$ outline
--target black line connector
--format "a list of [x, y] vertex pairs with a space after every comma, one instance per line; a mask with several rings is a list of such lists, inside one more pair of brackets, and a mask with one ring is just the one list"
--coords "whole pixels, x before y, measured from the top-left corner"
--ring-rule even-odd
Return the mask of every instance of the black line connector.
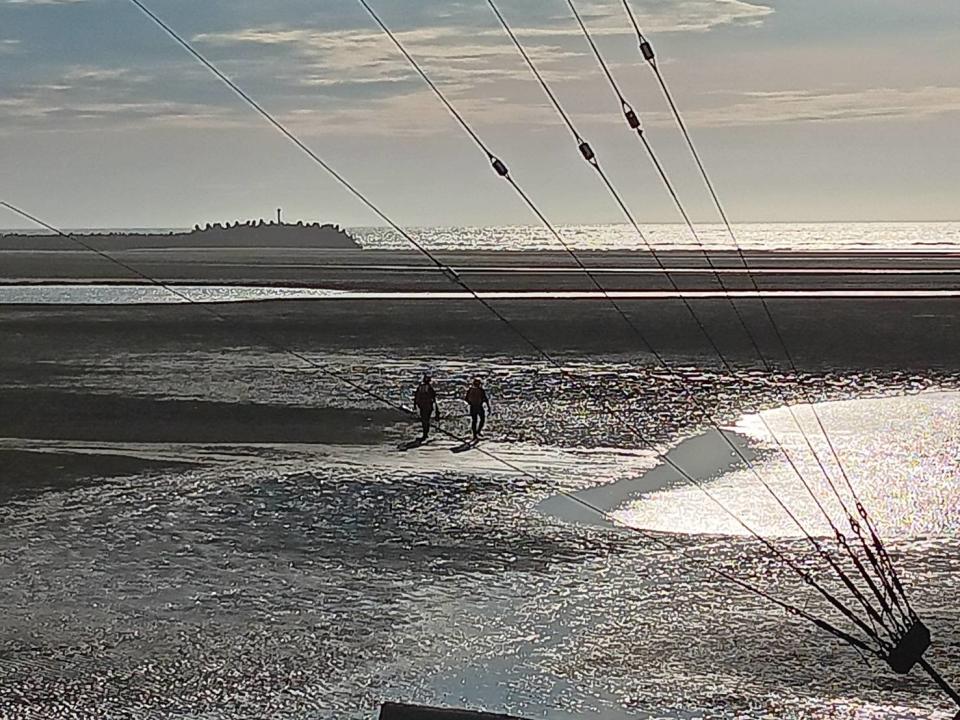
[[645, 60], [649, 62], [653, 62], [655, 58], [654, 50], [649, 42], [644, 38], [640, 43], [639, 47], [642, 54]]
[[891, 668], [898, 674], [907, 674], [920, 659], [931, 644], [931, 636], [927, 627], [917, 620], [908, 630], [889, 654], [886, 659]]

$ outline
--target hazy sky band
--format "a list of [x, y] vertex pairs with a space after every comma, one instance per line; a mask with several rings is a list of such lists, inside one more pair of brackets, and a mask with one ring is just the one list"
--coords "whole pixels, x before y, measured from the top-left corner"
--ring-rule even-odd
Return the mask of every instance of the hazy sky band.
[[[652, 0], [635, 2], [734, 220], [956, 220], [960, 161], [960, 4], [949, 1], [857, 3], [820, 0], [792, 3], [763, 0]], [[213, 219], [267, 215], [282, 204], [288, 216], [364, 225], [373, 219], [124, 0], [0, 0], [0, 192], [66, 226], [182, 226]], [[495, 224], [534, 222], [356, 2], [153, 0], [152, 7], [403, 224]], [[617, 222], [619, 213], [593, 178], [483, 1], [376, 0], [378, 10], [556, 222]], [[640, 218], [650, 222], [678, 219], [651, 168], [620, 118], [618, 108], [562, 0], [504, 0], [503, 7]], [[701, 221], [715, 218], [649, 74], [641, 64], [619, 0], [581, 2], [586, 18], [693, 213]]]

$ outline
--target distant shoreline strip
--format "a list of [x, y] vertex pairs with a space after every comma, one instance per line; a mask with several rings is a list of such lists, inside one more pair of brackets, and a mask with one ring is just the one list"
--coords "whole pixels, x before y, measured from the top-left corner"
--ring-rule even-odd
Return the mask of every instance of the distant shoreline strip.
[[[608, 297], [625, 300], [736, 299], [936, 299], [960, 298], [960, 289], [791, 289], [787, 290], [732, 290], [728, 291], [708, 290], [671, 291], [659, 290], [610, 290], [606, 294], [596, 291], [478, 291], [481, 297], [492, 300], [546, 301], [555, 300], [604, 300]], [[169, 284], [193, 302], [208, 303], [254, 302], [292, 300], [312, 300], [325, 301], [348, 300], [370, 301], [385, 300], [431, 301], [440, 300], [467, 300], [473, 298], [469, 293], [454, 291], [361, 291], [312, 288], [240, 286], [205, 286]], [[0, 304], [47, 305], [103, 305], [184, 304], [185, 300], [161, 288], [147, 285], [118, 285], [114, 284], [58, 285], [0, 285]]]

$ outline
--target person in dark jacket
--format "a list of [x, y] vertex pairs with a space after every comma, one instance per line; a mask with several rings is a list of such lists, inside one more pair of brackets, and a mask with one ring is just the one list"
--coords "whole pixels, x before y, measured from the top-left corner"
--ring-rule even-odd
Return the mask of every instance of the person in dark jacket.
[[480, 379], [476, 377], [468, 390], [465, 398], [468, 404], [470, 410], [472, 431], [474, 440], [478, 440], [480, 437], [484, 428], [486, 416], [485, 409], [489, 410], [490, 406], [489, 399]]
[[428, 375], [424, 375], [422, 381], [417, 388], [414, 395], [414, 404], [419, 414], [422, 427], [422, 433], [421, 442], [427, 440], [430, 430], [431, 414], [434, 414], [436, 420], [440, 420], [440, 415], [436, 392], [432, 384], [432, 378]]

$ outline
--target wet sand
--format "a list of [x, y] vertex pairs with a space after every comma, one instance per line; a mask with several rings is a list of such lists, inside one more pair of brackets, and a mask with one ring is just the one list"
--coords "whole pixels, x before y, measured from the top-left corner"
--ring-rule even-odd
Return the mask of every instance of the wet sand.
[[[88, 342], [135, 346], [146, 336], [206, 337], [226, 345], [269, 344], [357, 349], [401, 346], [439, 355], [467, 346], [491, 353], [526, 355], [534, 352], [524, 340], [472, 299], [423, 299], [394, 300], [339, 299], [248, 303], [215, 307], [227, 324], [192, 307], [88, 307], [0, 306], [0, 322], [16, 336], [5, 335], [3, 351], [8, 355], [13, 346], [42, 348], [45, 343]], [[791, 354], [801, 369], [843, 368], [956, 369], [958, 361], [953, 340], [960, 320], [960, 297], [771, 297], [766, 301]], [[459, 289], [418, 253], [374, 250], [351, 251], [272, 248], [259, 250], [161, 248], [112, 251], [120, 260], [163, 282], [220, 285], [280, 285], [362, 291], [441, 291]], [[733, 252], [711, 252], [710, 259], [722, 272], [722, 287], [700, 253], [668, 252], [658, 256], [672, 270], [670, 277], [683, 290], [752, 290], [754, 279], [761, 290], [828, 291], [960, 290], [960, 255], [951, 253], [749, 253], [752, 281]], [[622, 353], [648, 359], [649, 347], [634, 335], [605, 298], [588, 299], [493, 299], [490, 303], [548, 353]], [[478, 291], [587, 291], [597, 289], [565, 253], [468, 252], [438, 254]], [[0, 252], [0, 283], [131, 282], [131, 273], [88, 252], [8, 250]], [[648, 298], [617, 300], [652, 347], [665, 354], [712, 362], [716, 355], [679, 298]], [[584, 252], [580, 256], [606, 290], [671, 290], [671, 283], [648, 253]], [[689, 302], [722, 352], [737, 365], [760, 363], [727, 298], [693, 298]], [[733, 301], [772, 366], [789, 366], [759, 299], [741, 298]]]
[[377, 445], [396, 435], [395, 427], [410, 420], [401, 412], [390, 409], [371, 409], [287, 406], [248, 402], [224, 402], [156, 397], [136, 397], [81, 388], [71, 391], [49, 388], [38, 376], [36, 387], [8, 387], [7, 382], [25, 380], [24, 374], [4, 370], [0, 387], [0, 438], [9, 438], [13, 449], [0, 449], [0, 502], [47, 489], [66, 489], [87, 479], [99, 481], [167, 469], [181, 469], [194, 463], [190, 460], [155, 458], [137, 452], [91, 447], [81, 452], [58, 452], [56, 447], [20, 445], [21, 440], [104, 442], [122, 445], [149, 443], [160, 447], [171, 443], [198, 444], [332, 444]]
[[[142, 273], [169, 283], [276, 285], [371, 291], [446, 290], [457, 288], [425, 256], [413, 251], [383, 250], [321, 250], [306, 248], [174, 248], [107, 249], [108, 254]], [[760, 289], [955, 289], [960, 288], [960, 254], [939, 252], [786, 253], [748, 251], [744, 257]], [[659, 264], [670, 270], [670, 276], [681, 289], [754, 289], [740, 258], [735, 252], [710, 251], [709, 260], [700, 252], [670, 251], [658, 253], [577, 251], [578, 258], [607, 290], [670, 290], [672, 286]], [[478, 291], [519, 290], [593, 290], [595, 286], [569, 254], [562, 252], [436, 252], [436, 257]], [[0, 238], [0, 282], [130, 282], [137, 275], [87, 250], [45, 250], [5, 249]], [[719, 271], [723, 286], [716, 278], [714, 269]]]
[[[6, 358], [25, 352], [54, 357], [64, 345], [138, 348], [166, 342], [180, 346], [213, 343], [223, 346], [310, 347], [356, 351], [391, 348], [441, 356], [467, 348], [488, 353], [532, 358], [537, 353], [512, 329], [473, 300], [318, 300], [220, 304], [213, 307], [219, 318], [192, 306], [0, 306], [0, 321], [5, 329], [0, 348]], [[840, 299], [775, 299], [767, 303], [794, 361], [800, 369], [851, 368], [861, 369], [956, 370], [960, 364], [955, 339], [960, 323], [960, 298]], [[682, 304], [676, 300], [626, 300], [618, 302], [647, 340], [640, 340], [607, 302], [600, 300], [495, 300], [490, 303], [520, 331], [551, 355], [620, 353], [641, 362], [650, 360], [650, 344], [661, 354], [716, 365], [718, 358]], [[695, 300], [689, 302], [725, 357], [736, 366], [763, 367], [734, 313], [726, 300]], [[735, 303], [771, 366], [790, 367], [758, 300], [739, 300]]]
[[[0, 305], [0, 403], [0, 436], [88, 439], [194, 441], [381, 442], [384, 428], [407, 420], [397, 412], [307, 406], [323, 398], [302, 397], [301, 407], [245, 402], [242, 396], [220, 404], [207, 398], [123, 398], [43, 388], [63, 357], [138, 353], [258, 350], [435, 357], [438, 361], [463, 354], [543, 361], [517, 330], [555, 358], [616, 356], [634, 365], [656, 366], [650, 345], [670, 363], [724, 368], [680, 299], [620, 300], [619, 304], [644, 337], [639, 339], [606, 300], [491, 300], [492, 304], [514, 327], [501, 322], [472, 298], [385, 300], [341, 299], [227, 303], [202, 308], [186, 305], [86, 306]], [[960, 322], [960, 298], [771, 298], [767, 303], [794, 361], [801, 371], [889, 371], [950, 374], [960, 368], [955, 338]], [[248, 250], [197, 251], [197, 256], [142, 250], [125, 252], [126, 260], [168, 281], [270, 283], [297, 279], [301, 284], [364, 290], [389, 289], [420, 290], [451, 283], [411, 252], [273, 250], [258, 254]], [[814, 289], [875, 286], [918, 289], [960, 286], [960, 259], [951, 254], [798, 254], [753, 254], [751, 265], [783, 270], [757, 278], [762, 286], [786, 285]], [[462, 253], [444, 258], [459, 268], [474, 267], [468, 281], [486, 289], [555, 288], [583, 284], [584, 276], [569, 271], [569, 257], [548, 253]], [[98, 280], [129, 281], [121, 270], [85, 253], [50, 252], [2, 252], [1, 282]], [[747, 371], [763, 367], [728, 300], [694, 299], [689, 302], [733, 369]], [[590, 265], [615, 270], [602, 278], [632, 289], [663, 288], [662, 274], [632, 271], [651, 267], [652, 259], [643, 253], [586, 253]], [[786, 371], [790, 366], [758, 299], [739, 299], [735, 304], [772, 367]], [[704, 258], [688, 253], [668, 253], [671, 267], [702, 268]], [[690, 273], [678, 276], [685, 285], [703, 287], [713, 276]], [[731, 254], [715, 254], [716, 265], [735, 268], [737, 261]], [[541, 268], [540, 272], [509, 272], [508, 267]], [[733, 282], [742, 286], [749, 279], [732, 273]], [[904, 272], [890, 275], [880, 272], [895, 268]]]
[[[439, 701], [445, 696], [542, 717], [551, 703], [595, 718], [654, 712], [663, 717], [848, 715], [877, 702], [931, 719], [945, 704], [921, 677], [896, 678], [859, 664], [857, 656], [690, 565], [681, 549], [805, 601], [810, 597], [745, 540], [670, 536], [678, 551], [535, 512], [556, 488], [532, 479], [442, 468], [447, 448], [435, 447], [388, 472], [370, 458], [384, 455], [402, 417], [346, 398], [279, 350], [284, 346], [351, 370], [360, 381], [402, 397], [420, 363], [433, 357], [454, 386], [482, 361], [498, 367], [492, 432], [504, 435], [497, 452], [522, 446], [570, 443], [592, 452], [595, 442], [635, 449], [636, 438], [615, 436], [610, 423], [534, 359], [535, 353], [473, 300], [331, 301], [228, 303], [213, 308], [224, 320], [190, 306], [0, 306], [0, 436], [14, 436], [0, 447], [0, 457], [24, 479], [16, 498], [62, 481], [82, 485], [83, 492], [46, 493], [37, 502], [6, 505], [8, 532], [0, 546], [10, 611], [2, 623], [4, 688], [0, 699], [43, 717], [91, 716], [112, 704], [119, 714], [201, 712], [244, 717], [272, 712], [289, 716], [368, 717], [381, 698]], [[808, 387], [816, 395], [828, 378], [852, 395], [878, 384], [865, 372], [872, 367], [910, 388], [956, 370], [955, 336], [960, 300], [777, 299], [769, 304], [800, 367], [817, 374]], [[578, 368], [666, 444], [703, 424], [605, 301], [509, 301], [493, 304], [553, 355]], [[695, 307], [740, 374], [719, 373], [716, 358], [677, 299], [623, 303], [657, 349], [722, 420], [750, 406], [779, 404], [777, 392], [798, 380], [755, 372], [757, 361], [725, 300], [695, 301]], [[443, 280], [420, 270], [270, 267], [251, 254], [238, 267], [167, 259], [165, 278], [214, 283], [282, 281], [414, 289]], [[956, 551], [931, 556], [920, 544], [896, 549], [910, 586], [924, 588], [923, 613], [934, 621], [937, 666], [956, 668], [956, 611], [948, 573]], [[115, 272], [63, 254], [23, 258], [2, 254], [0, 271], [6, 279], [120, 279]], [[900, 288], [951, 282], [953, 258], [856, 257], [861, 269], [909, 262], [951, 273], [876, 275]], [[222, 452], [230, 462], [163, 473], [165, 445], [180, 442], [238, 444]], [[563, 467], [532, 469], [574, 491], [605, 482], [586, 461], [579, 476]], [[784, 363], [757, 301], [737, 303], [776, 364]], [[646, 458], [611, 463], [611, 503], [624, 498]], [[815, 289], [875, 276], [793, 273], [788, 279]], [[492, 287], [514, 289], [522, 273], [476, 272]], [[523, 282], [550, 287], [584, 278], [538, 271]], [[329, 463], [321, 443], [352, 445], [351, 456]], [[657, 281], [657, 274], [612, 273], [631, 288]], [[834, 268], [840, 256], [804, 259], [793, 269]], [[588, 696], [555, 697], [552, 687], [583, 685]], [[131, 474], [135, 483], [103, 482]], [[248, 452], [241, 443], [271, 442]]]
[[82, 454], [69, 452], [0, 449], [0, 464], [3, 468], [3, 476], [0, 485], [0, 506], [14, 499], [22, 499], [48, 491], [65, 491], [90, 483], [99, 484], [114, 478], [131, 477], [152, 472], [184, 470], [190, 463], [168, 460], [164, 461], [145, 458], [97, 453]]
[[121, 442], [173, 442], [214, 443], [219, 442], [360, 443], [378, 443], [384, 440], [384, 429], [404, 420], [405, 416], [398, 411], [319, 407], [296, 407], [248, 403], [119, 396], [67, 392], [42, 388], [4, 388], [1, 396], [7, 408], [14, 409], [0, 418], [0, 437], [27, 437], [64, 440], [94, 440], [106, 438]]

